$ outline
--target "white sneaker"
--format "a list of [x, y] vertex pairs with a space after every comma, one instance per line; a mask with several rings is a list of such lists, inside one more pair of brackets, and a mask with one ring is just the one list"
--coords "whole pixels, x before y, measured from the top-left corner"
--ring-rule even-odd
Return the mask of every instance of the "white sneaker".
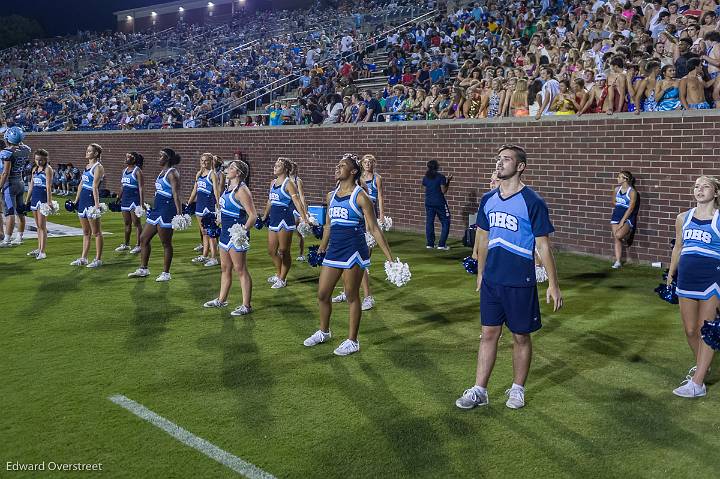
[[306, 260], [304, 255], [301, 255], [296, 258], [297, 263], [298, 262], [304, 262]]
[[21, 245], [23, 244], [23, 239], [21, 236], [17, 236], [9, 243], [14, 246]]
[[124, 244], [122, 244], [116, 248], [115, 249], [114, 251], [116, 252], [120, 252], [127, 251], [130, 249], [128, 245]]
[[37, 261], [38, 260], [41, 260], [46, 259], [47, 256], [46, 253], [39, 252], [36, 256]]
[[87, 259], [83, 258], [78, 258], [70, 263], [71, 266], [86, 266], [88, 263]]
[[5, 240], [0, 242], [0, 248], [9, 248], [13, 246], [13, 245], [6, 236]]
[[513, 387], [505, 391], [506, 395], [508, 396], [508, 400], [506, 402], [506, 407], [513, 409], [518, 409], [524, 407], [525, 403], [524, 398], [524, 390], [522, 389]]
[[431, 250], [435, 248], [432, 246], [426, 246], [426, 249], [430, 249]]
[[203, 246], [204, 245], [200, 244], [194, 248], [193, 247], [193, 251], [199, 252], [203, 250]]
[[345, 292], [343, 291], [342, 293], [332, 298], [332, 303], [337, 303], [346, 302], [347, 300], [347, 298]]
[[334, 351], [334, 354], [340, 356], [346, 356], [354, 353], [359, 352], [360, 348], [359, 346], [359, 342], [347, 339], [340, 344]]
[[622, 267], [622, 266], [621, 262], [617, 261], [616, 260], [612, 266], [612, 269], [618, 269]]
[[329, 340], [332, 336], [330, 330], [326, 333], [320, 330], [318, 330], [309, 337], [303, 341], [304, 346], [309, 347], [315, 346], [318, 344], [323, 343]]
[[489, 404], [489, 400], [487, 392], [480, 392], [474, 387], [464, 391], [462, 396], [455, 401], [456, 407], [463, 409], [471, 409], [478, 406], [485, 406]]
[[203, 307], [206, 308], [222, 308], [227, 306], [229, 302], [225, 301], [221, 301], [217, 298], [212, 300], [205, 303], [204, 303]]
[[450, 247], [448, 246], [438, 246], [437, 249], [440, 250], [446, 251], [450, 250]]
[[128, 252], [131, 254], [136, 254], [140, 253], [141, 249], [142, 248], [138, 245], [134, 247]]
[[687, 379], [681, 383], [681, 386], [673, 390], [673, 394], [680, 397], [691, 398], [701, 397], [706, 395], [706, 387], [704, 384], [700, 385], [695, 384], [691, 379]]
[[171, 280], [171, 276], [170, 273], [166, 272], [163, 272], [157, 277], [155, 281], [158, 282], [166, 282]]
[[204, 262], [208, 261], [208, 258], [205, 257], [200, 255], [192, 259], [191, 262], [195, 264], [206, 263]]
[[204, 266], [209, 267], [215, 266], [219, 264], [219, 261], [215, 258], [209, 258], [204, 264]]
[[97, 268], [101, 266], [102, 266], [102, 261], [98, 259], [94, 259], [94, 260], [85, 266], [88, 268]]
[[281, 280], [283, 279], [278, 278], [276, 282], [271, 286], [271, 289], [278, 289], [286, 287], [287, 283], [288, 282]]
[[364, 311], [372, 309], [374, 307], [375, 303], [373, 296], [368, 296], [363, 299], [361, 306], [361, 310]]
[[34, 249], [26, 254], [26, 256], [37, 256], [39, 253], [39, 249]]
[[241, 316], [246, 315], [252, 313], [252, 307], [244, 306], [246, 305], [241, 305], [231, 312], [231, 316]]
[[141, 277], [147, 277], [149, 274], [149, 269], [147, 268], [139, 268], [133, 272], [128, 274], [129, 279], [130, 278]]
[[268, 283], [273, 284], [279, 279], [277, 275], [274, 275], [269, 277], [268, 276], [267, 281]]

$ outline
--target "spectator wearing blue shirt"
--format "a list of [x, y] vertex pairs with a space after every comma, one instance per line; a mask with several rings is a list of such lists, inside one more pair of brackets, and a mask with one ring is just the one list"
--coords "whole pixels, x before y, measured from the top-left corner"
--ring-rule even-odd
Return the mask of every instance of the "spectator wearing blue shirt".
[[548, 236], [554, 231], [545, 202], [536, 192], [522, 183], [521, 176], [527, 165], [526, 151], [522, 148], [514, 145], [502, 145], [496, 159], [496, 171], [500, 186], [483, 195], [478, 211], [475, 246], [478, 264], [477, 290], [480, 294], [480, 309], [482, 332], [479, 349], [475, 385], [465, 391], [456, 402], [457, 408], [468, 409], [489, 404], [487, 386], [495, 363], [498, 340], [505, 324], [511, 332], [513, 341], [513, 384], [506, 392], [508, 408], [517, 409], [524, 407], [525, 383], [528, 375], [532, 354], [531, 333], [541, 328], [541, 322], [536, 280], [534, 257], [535, 250], [545, 266], [549, 282], [546, 297], [548, 304], [552, 298], [554, 312], [562, 307], [563, 299], [558, 283], [556, 268]]
[[268, 124], [271, 126], [281, 126], [283, 122], [282, 121], [282, 110], [279, 102], [275, 102], [272, 106], [270, 106], [265, 110], [268, 114], [269, 122]]
[[444, 81], [445, 77], [445, 71], [438, 62], [433, 62], [433, 66], [430, 72], [430, 80], [433, 85]]
[[430, 160], [427, 164], [427, 171], [422, 181], [425, 191], [426, 225], [426, 249], [433, 249], [435, 246], [435, 236], [434, 223], [436, 215], [441, 223], [441, 234], [437, 249], [442, 250], [448, 250], [449, 248], [446, 244], [447, 238], [449, 234], [451, 217], [445, 195], [454, 176], [446, 177], [439, 172], [439, 163], [435, 160]]

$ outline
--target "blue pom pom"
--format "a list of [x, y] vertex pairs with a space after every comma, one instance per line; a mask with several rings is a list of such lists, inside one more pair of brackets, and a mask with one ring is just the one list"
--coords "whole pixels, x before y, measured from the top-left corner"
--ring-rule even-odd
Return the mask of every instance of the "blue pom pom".
[[255, 223], [255, 228], [259, 230], [261, 230], [265, 224], [265, 222], [261, 216], [258, 216]]
[[202, 217], [201, 222], [202, 227], [206, 229], [216, 225], [215, 217], [215, 213], [207, 213]]
[[219, 238], [222, 230], [221, 227], [216, 224], [214, 224], [206, 228], [207, 235], [211, 238]]
[[664, 284], [659, 284], [655, 291], [661, 299], [671, 304], [678, 304], [679, 300], [676, 291], [676, 286], [674, 282], [672, 285], [668, 286]]
[[182, 205], [183, 214], [194, 215], [195, 213], [196, 206], [196, 202], [192, 202], [192, 203]]
[[477, 275], [478, 273], [478, 262], [470, 256], [463, 258], [463, 265], [465, 269], [469, 274], [473, 274]]
[[325, 256], [325, 253], [318, 253], [319, 247], [318, 245], [308, 247], [308, 264], [313, 267], [316, 267], [321, 265]]
[[66, 210], [67, 211], [72, 213], [72, 212], [76, 211], [76, 203], [71, 200], [67, 200], [64, 206]]
[[324, 229], [323, 225], [313, 225], [312, 228], [313, 235], [314, 235], [316, 239], [321, 239], [323, 235], [324, 231]]
[[701, 328], [701, 336], [705, 343], [709, 346], [714, 350], [720, 350], [720, 313], [715, 320], [711, 321], [705, 321], [703, 326]]

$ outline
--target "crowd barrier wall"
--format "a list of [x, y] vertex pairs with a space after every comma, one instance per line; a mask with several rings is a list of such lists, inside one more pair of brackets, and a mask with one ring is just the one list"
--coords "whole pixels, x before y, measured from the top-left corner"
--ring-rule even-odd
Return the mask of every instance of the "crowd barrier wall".
[[459, 238], [468, 224], [468, 216], [475, 213], [494, 166], [497, 147], [504, 143], [520, 144], [528, 151], [528, 168], [522, 179], [546, 199], [556, 231], [553, 244], [565, 250], [608, 257], [613, 253], [609, 222], [618, 171], [628, 169], [637, 177], [636, 187], [641, 197], [638, 230], [627, 258], [635, 262], [668, 261], [676, 214], [693, 206], [692, 186], [697, 175], [720, 175], [717, 159], [720, 151], [720, 112], [712, 110], [704, 112], [678, 112], [657, 114], [569, 117], [545, 117], [540, 121], [520, 119], [432, 121], [300, 127], [221, 128], [138, 131], [66, 132], [29, 134], [25, 142], [32, 147], [48, 149], [52, 164], [71, 162], [77, 166], [85, 165], [84, 150], [91, 141], [102, 145], [107, 188], [118, 192], [125, 153], [136, 150], [145, 156], [145, 192], [148, 198], [153, 194], [154, 177], [159, 173], [158, 151], [169, 146], [181, 154], [182, 199], [187, 200], [202, 152], [211, 152], [227, 160], [240, 150], [252, 166], [252, 189], [257, 208], [264, 206], [275, 160], [282, 155], [298, 161], [309, 204], [323, 202], [326, 193], [334, 187], [333, 169], [342, 153], [374, 154], [378, 161], [377, 171], [384, 179], [386, 212], [400, 230], [423, 232], [425, 226], [424, 193], [421, 183], [427, 160], [438, 159], [443, 174], [455, 176], [447, 195], [452, 218], [452, 235]]

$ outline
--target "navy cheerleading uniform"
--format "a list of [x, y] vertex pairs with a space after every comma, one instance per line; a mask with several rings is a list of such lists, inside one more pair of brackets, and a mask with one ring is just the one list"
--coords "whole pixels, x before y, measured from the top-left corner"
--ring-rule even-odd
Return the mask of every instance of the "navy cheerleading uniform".
[[210, 172], [207, 175], [198, 177], [196, 181], [197, 188], [196, 190], [197, 194], [195, 212], [196, 216], [201, 217], [208, 213], [215, 213], [216, 205], [216, 199], [214, 193], [214, 185], [210, 177]]
[[139, 168], [136, 166], [131, 170], [129, 172], [127, 167], [123, 172], [121, 182], [122, 186], [121, 209], [123, 211], [133, 211], [137, 206], [141, 206], [139, 190], [139, 184], [136, 173]]
[[31, 210], [36, 211], [41, 203], [47, 202], [47, 180], [46, 175], [44, 170], [40, 171], [36, 171], [33, 175], [32, 182], [33, 180], [33, 188], [31, 198]]
[[177, 214], [177, 210], [175, 204], [172, 187], [167, 180], [168, 174], [175, 168], [170, 168], [163, 175], [162, 173], [156, 178], [155, 185], [156, 191], [153, 208], [147, 215], [147, 223], [155, 225], [162, 228], [172, 228], [172, 219]]
[[711, 220], [701, 220], [694, 218], [695, 207], [687, 212], [682, 229], [682, 248], [678, 268], [678, 275], [676, 293], [680, 297], [702, 300], [706, 300], [714, 296], [720, 297], [720, 224], [719, 211], [716, 210]]
[[287, 183], [291, 180], [287, 176], [280, 186], [277, 186], [274, 181], [269, 193], [269, 200], [271, 204], [269, 215], [269, 230], [276, 232], [281, 230], [292, 231], [296, 229], [293, 213], [294, 208], [294, 204], [291, 197], [286, 188]]
[[329, 245], [322, 265], [340, 269], [349, 269], [357, 265], [364, 270], [370, 266], [370, 255], [365, 236], [365, 225], [363, 212], [357, 202], [357, 196], [362, 190], [361, 186], [356, 186], [351, 195], [341, 197], [337, 195], [337, 189], [333, 192], [328, 211], [330, 219], [330, 232]]
[[82, 176], [80, 194], [77, 206], [78, 217], [83, 218], [88, 218], [89, 209], [95, 206], [95, 201], [93, 193], [93, 187], [95, 175], [95, 171], [99, 163], [95, 163], [92, 167], [85, 169]]
[[373, 174], [373, 179], [365, 181], [367, 193], [373, 204], [376, 218], [379, 216], [378, 203], [378, 197], [379, 193], [377, 183], [377, 175]]
[[[221, 233], [219, 239], [219, 245], [226, 251], [233, 250], [239, 252], [243, 252], [247, 251], [249, 247], [239, 247], [232, 242], [229, 229], [236, 224], [240, 224], [244, 225], [247, 221], [247, 213], [240, 203], [235, 199], [235, 192], [245, 184], [241, 183], [238, 187], [231, 190], [226, 190], [220, 198], [219, 203], [221, 214]], [[248, 239], [250, 234], [248, 230]]]
[[[621, 190], [621, 186], [616, 190], [615, 201], [615, 206], [613, 210], [610, 224], [619, 224], [625, 214], [630, 206], [631, 202], [631, 196], [630, 194], [633, 188], [628, 186], [628, 190], [623, 194]], [[637, 210], [637, 205], [626, 221], [632, 230], [636, 227]]]

